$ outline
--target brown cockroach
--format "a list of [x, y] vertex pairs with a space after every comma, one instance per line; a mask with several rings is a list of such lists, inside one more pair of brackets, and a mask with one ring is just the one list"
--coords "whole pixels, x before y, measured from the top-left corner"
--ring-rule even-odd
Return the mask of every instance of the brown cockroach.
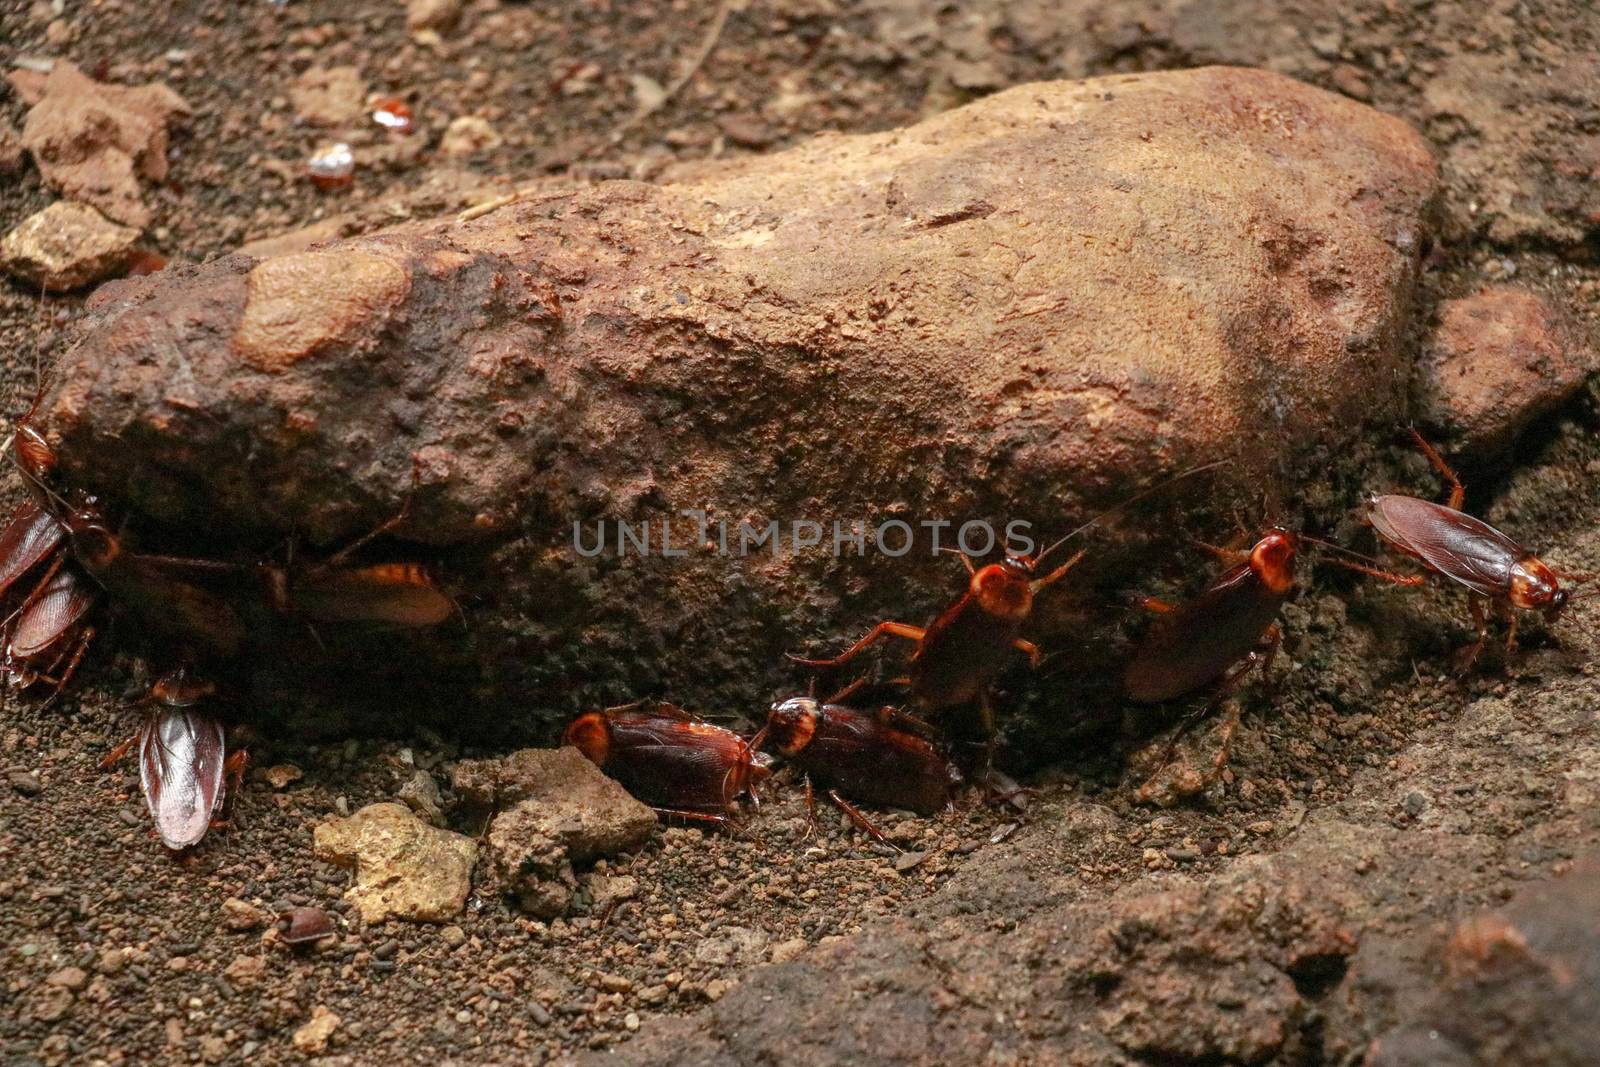
[[771, 774], [769, 757], [759, 751], [759, 735], [754, 744], [730, 730], [704, 721], [669, 703], [639, 703], [580, 714], [566, 729], [562, 743], [573, 746], [638, 799], [667, 815], [720, 823], [739, 812], [739, 797], [748, 796], [752, 803], [760, 803], [755, 787]]
[[832, 659], [789, 658], [807, 667], [830, 668], [844, 664], [884, 637], [896, 636], [916, 643], [905, 682], [917, 704], [931, 712], [977, 703], [983, 735], [993, 737], [994, 727], [988, 687], [1005, 668], [1010, 652], [1021, 651], [1035, 668], [1040, 660], [1039, 648], [1019, 635], [1032, 612], [1034, 595], [1068, 573], [1085, 555], [1083, 549], [1043, 577], [1034, 577], [1040, 564], [1061, 545], [1134, 503], [1191, 476], [1224, 465], [1224, 460], [1189, 469], [1141, 492], [1088, 521], [1034, 556], [1008, 552], [1002, 560], [978, 568], [964, 552], [961, 557], [970, 577], [965, 591], [925, 628], [883, 620], [856, 643]]
[[84, 498], [64, 520], [73, 557], [94, 580], [104, 587], [117, 607], [131, 611], [149, 628], [190, 651], [217, 658], [234, 657], [246, 641], [245, 628], [237, 612], [224, 597], [176, 575], [178, 571], [231, 572], [239, 569], [234, 563], [148, 554], [128, 550], [120, 536], [112, 532], [91, 498]]
[[[1461, 655], [1461, 670], [1470, 669], [1487, 640], [1490, 613], [1508, 621], [1506, 651], [1514, 651], [1519, 619], [1517, 610], [1537, 611], [1553, 623], [1574, 599], [1562, 586], [1557, 572], [1501, 531], [1460, 510], [1466, 493], [1463, 483], [1439, 453], [1413, 427], [1411, 437], [1450, 488], [1445, 505], [1401, 494], [1370, 494], [1363, 503], [1360, 516], [1386, 545], [1470, 591], [1469, 607], [1478, 632], [1475, 640]], [[1419, 575], [1403, 575], [1351, 565], [1356, 569], [1398, 585], [1419, 585], [1426, 579]]]
[[965, 554], [961, 555], [970, 576], [966, 590], [925, 628], [884, 620], [838, 656], [828, 659], [789, 658], [804, 666], [827, 669], [843, 665], [886, 636], [900, 637], [915, 643], [905, 681], [914, 700], [930, 712], [977, 702], [985, 735], [993, 732], [992, 716], [988, 704], [988, 687], [1006, 666], [1009, 652], [1020, 651], [1036, 667], [1040, 658], [1039, 648], [1019, 635], [1031, 613], [1034, 594], [1062, 577], [1085, 556], [1082, 550], [1042, 578], [1033, 577], [1039, 564], [1059, 543], [1034, 556], [1007, 554], [1003, 560], [977, 568]]
[[66, 528], [51, 514], [30, 499], [20, 504], [0, 533], [0, 597], [4, 596], [19, 579], [57, 554], [66, 539]]
[[423, 628], [443, 622], [457, 610], [454, 601], [438, 589], [432, 574], [424, 565], [413, 562], [393, 562], [360, 566], [318, 565], [299, 573], [265, 564], [262, 569], [269, 602], [278, 613], [312, 622], [343, 623], [375, 623], [410, 628]]
[[4, 630], [4, 650], [0, 670], [14, 687], [23, 690], [42, 683], [51, 689], [51, 700], [62, 692], [74, 676], [96, 632], [87, 619], [97, 600], [97, 590], [70, 568], [54, 567], [36, 590], [19, 607]]
[[1258, 663], [1265, 674], [1282, 640], [1277, 620], [1281, 606], [1294, 590], [1299, 537], [1285, 528], [1271, 527], [1237, 563], [1212, 580], [1196, 597], [1177, 606], [1147, 597], [1143, 606], [1164, 616], [1144, 637], [1124, 673], [1124, 690], [1134, 701], [1155, 703], [1183, 697], [1220, 681], [1227, 689]]
[[905, 809], [928, 816], [949, 806], [953, 792], [963, 780], [959, 770], [926, 738], [899, 725], [893, 708], [870, 713], [807, 696], [794, 696], [772, 705], [764, 731], [764, 744], [806, 775], [808, 801], [813, 780], [857, 827], [882, 842], [884, 835], [853, 807], [851, 801], [877, 807]]
[[[1272, 526], [1245, 553], [1215, 548], [1217, 554], [1237, 561], [1190, 600], [1175, 605], [1153, 598], [1142, 598], [1142, 606], [1162, 616], [1145, 635], [1123, 673], [1123, 687], [1129, 698], [1141, 703], [1159, 703], [1184, 697], [1208, 688], [1214, 690], [1210, 699], [1178, 725], [1169, 741], [1160, 765], [1163, 769], [1176, 752], [1178, 741], [1218, 706], [1256, 666], [1267, 674], [1281, 643], [1280, 608], [1295, 589], [1295, 566], [1301, 538], [1286, 528]], [[1222, 742], [1211, 772], [1219, 775], [1227, 762], [1231, 742], [1240, 718], [1236, 706], [1222, 728]], [[1154, 775], [1138, 790], [1141, 799], [1154, 795], [1157, 779]]]
[[247, 756], [242, 750], [228, 756], [222, 722], [203, 707], [217, 699], [216, 684], [191, 676], [185, 668], [164, 675], [152, 687], [144, 702], [153, 706], [145, 716], [136, 735], [102, 759], [101, 767], [110, 767], [132, 748], [137, 748], [141, 789], [162, 844], [176, 852], [197, 845], [205, 837], [228, 794], [230, 782], [235, 789], [242, 781]]

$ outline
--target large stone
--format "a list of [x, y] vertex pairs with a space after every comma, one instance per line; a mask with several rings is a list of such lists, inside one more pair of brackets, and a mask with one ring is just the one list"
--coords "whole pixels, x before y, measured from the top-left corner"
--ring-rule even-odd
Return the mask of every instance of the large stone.
[[[964, 581], [959, 566], [933, 553], [833, 557], [833, 523], [1018, 518], [1049, 537], [1171, 472], [1226, 457], [1235, 463], [1142, 504], [1140, 527], [1160, 532], [1162, 512], [1297, 497], [1301, 479], [1349, 465], [1366, 430], [1402, 421], [1411, 371], [1402, 341], [1436, 167], [1410, 128], [1363, 105], [1263, 71], [1214, 68], [1017, 87], [901, 131], [817, 139], [780, 155], [692, 167], [664, 186], [620, 181], [541, 194], [470, 221], [410, 225], [273, 261], [235, 256], [120, 286], [100, 298], [39, 411], [70, 482], [101, 491], [131, 522], [234, 531], [238, 553], [267, 553], [291, 530], [334, 546], [392, 516], [419, 474], [405, 536], [449, 552], [448, 584], [471, 607], [470, 624], [383, 662], [416, 665], [416, 690], [439, 681], [439, 706], [476, 708], [480, 723], [527, 725], [649, 689], [701, 706], [751, 712], [792, 679], [780, 654], [849, 637], [879, 617], [924, 619]], [[824, 544], [798, 554], [723, 556], [684, 507], [736, 525], [819, 521]], [[574, 522], [651, 521], [652, 556], [619, 558], [584, 558], [573, 549]], [[1088, 581], [1120, 582], [1132, 552], [1103, 539], [1055, 600]], [[1084, 641], [1083, 623], [1042, 617], [1034, 635]], [[445, 664], [468, 671], [484, 698], [467, 702]], [[661, 556], [662, 521], [671, 519], [675, 553]], [[1058, 671], [1058, 688], [1090, 676]]]
[[1491, 285], [1465, 298], [1446, 301], [1440, 309], [1440, 322], [1428, 347], [1425, 383], [1435, 406], [1433, 418], [1457, 431], [1463, 447], [1484, 453], [1504, 451], [1531, 422], [1557, 408], [1579, 390], [1600, 363], [1593, 349], [1583, 342], [1565, 315], [1539, 295], [1519, 286]]
[[346, 896], [357, 904], [364, 923], [378, 923], [391, 918], [444, 923], [461, 912], [470, 889], [472, 869], [476, 858], [476, 843], [462, 835], [427, 825], [401, 803], [377, 803], [363, 808], [349, 817], [319, 824], [314, 830], [314, 853], [323, 861], [355, 868], [355, 881]]
[[74, 200], [90, 204], [115, 221], [142, 228], [150, 223], [151, 213], [141, 196], [140, 179], [161, 182], [167, 175], [168, 122], [190, 113], [189, 105], [166, 85], [158, 83], [129, 87], [98, 83], [64, 60], [58, 60], [37, 90], [39, 94], [27, 116], [21, 139], [48, 185]]
[[124, 272], [133, 257], [140, 231], [109, 221], [95, 209], [82, 204], [59, 201], [25, 219], [0, 242], [0, 268], [27, 283], [53, 292], [79, 288]]

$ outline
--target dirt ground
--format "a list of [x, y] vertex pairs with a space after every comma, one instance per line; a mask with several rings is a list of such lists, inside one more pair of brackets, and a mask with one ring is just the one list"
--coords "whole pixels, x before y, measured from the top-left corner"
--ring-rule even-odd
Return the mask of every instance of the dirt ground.
[[[1427, 991], [1430, 947], [1458, 920], [1566, 867], [1600, 842], [1585, 786], [1600, 764], [1590, 611], [1556, 627], [1530, 624], [1519, 653], [1462, 680], [1450, 675], [1450, 650], [1469, 636], [1460, 596], [1376, 587], [1327, 573], [1286, 610], [1285, 681], [1272, 699], [1250, 695], [1228, 775], [1202, 798], [1165, 810], [1137, 804], [1138, 757], [1105, 749], [1057, 752], [1021, 818], [975, 803], [938, 818], [884, 817], [903, 854], [859, 838], [830, 816], [808, 837], [798, 788], [782, 781], [749, 829], [733, 835], [674, 827], [606, 872], [636, 878], [637, 894], [614, 909], [545, 925], [479, 894], [454, 926], [362, 926], [341, 900], [349, 875], [311, 858], [315, 822], [387, 797], [419, 767], [445, 775], [460, 740], [431, 734], [315, 742], [261, 735], [250, 746], [258, 768], [292, 765], [304, 775], [277, 789], [259, 768], [236, 801], [234, 826], [182, 861], [166, 856], [150, 831], [131, 766], [102, 773], [96, 762], [130, 730], [144, 671], [104, 641], [77, 689], [51, 707], [9, 701], [0, 731], [0, 1059], [7, 1063], [304, 1062], [291, 1037], [321, 1007], [340, 1017], [323, 1055], [358, 1062], [530, 1063], [625, 1043], [652, 1063], [693, 1048], [734, 1062], [970, 1060], [1116, 1062], [1358, 1062], [1370, 1038], [1401, 1021]], [[193, 261], [335, 215], [348, 232], [475, 204], [527, 174], [652, 179], [673, 161], [768, 150], [820, 130], [884, 129], [1021, 81], [1222, 62], [1268, 66], [1407, 117], [1435, 143], [1446, 178], [1418, 337], [1439, 300], [1510, 278], [1548, 295], [1595, 337], [1600, 223], [1600, 19], [1584, 0], [1545, 3], [1049, 2], [1042, 0], [752, 0], [733, 9], [709, 56], [680, 92], [614, 140], [652, 86], [669, 86], [713, 25], [714, 4], [475, 1], [438, 43], [415, 43], [398, 2], [127, 3], [0, 2], [3, 57], [66, 57], [111, 82], [166, 81], [195, 109], [175, 142], [170, 180], [152, 192], [154, 249]], [[1047, 921], [1088, 922], [1146, 890], [1235, 885], [1266, 870], [1342, 887], [1368, 981], [1331, 1004], [1302, 989], [1293, 1013], [1259, 1012], [1292, 1027], [1294, 1039], [1252, 1044], [1186, 1037], [1226, 1031], [1200, 1008], [1151, 1038], [1102, 1012], [1083, 1024], [1112, 1036], [1103, 1050], [990, 1012], [958, 1038], [907, 1046], [866, 1018], [797, 1041], [812, 1007], [869, 962], [924, 967], [938, 943], [974, 976], [954, 993], [903, 983], [901, 994], [952, 997], [952, 1015], [1017, 994], [1015, 975], [1037, 964], [1004, 938]], [[1596, 398], [1588, 394], [1533, 430], [1507, 465], [1468, 467], [1471, 506], [1571, 572], [1600, 570]], [[369, 88], [410, 98], [420, 127], [401, 150], [373, 137], [350, 190], [323, 193], [299, 177], [300, 162], [322, 136], [296, 120], [287, 89], [304, 68], [356, 65]], [[82, 297], [45, 297], [0, 285], [0, 337], [12, 396], [26, 398]], [[340, 917], [333, 946], [295, 956], [223, 923], [229, 897], [272, 907], [317, 903]], [[503, 142], [462, 161], [433, 152], [450, 118], [486, 117]], [[7, 227], [53, 199], [32, 169], [0, 182], [0, 219]], [[1426, 468], [1397, 445], [1370, 484], [1434, 488]], [[825, 942], [823, 961], [750, 971]], [[0, 122], [20, 126], [24, 106], [0, 96]], [[1075, 958], [1072, 945], [1045, 953], [1047, 973]], [[1203, 731], [1185, 758], [1206, 759], [1212, 739]], [[985, 952], [1014, 965], [984, 974]]]

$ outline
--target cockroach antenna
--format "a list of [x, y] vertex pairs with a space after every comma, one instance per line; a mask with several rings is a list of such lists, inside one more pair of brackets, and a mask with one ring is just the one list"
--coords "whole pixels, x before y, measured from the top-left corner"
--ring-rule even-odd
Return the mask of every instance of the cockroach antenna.
[[1220, 460], [1188, 469], [1153, 485], [1128, 498], [1111, 508], [1095, 516], [1062, 537], [1035, 556], [1031, 562], [1036, 566], [1063, 544], [1142, 500], [1203, 472], [1231, 465], [1232, 460]]

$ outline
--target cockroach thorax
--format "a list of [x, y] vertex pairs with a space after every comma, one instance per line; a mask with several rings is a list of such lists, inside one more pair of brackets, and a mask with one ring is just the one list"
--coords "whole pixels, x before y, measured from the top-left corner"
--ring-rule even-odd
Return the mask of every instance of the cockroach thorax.
[[1032, 593], [1028, 579], [1003, 564], [990, 564], [975, 572], [970, 583], [970, 591], [980, 606], [987, 614], [1001, 619], [1017, 621], [1027, 618], [1031, 611]]
[[810, 744], [821, 716], [820, 703], [812, 697], [792, 697], [773, 705], [770, 711], [766, 731], [766, 737], [772, 748], [785, 758], [792, 758]]
[[1566, 603], [1568, 593], [1560, 587], [1559, 582], [1553, 571], [1537, 557], [1528, 555], [1517, 561], [1512, 567], [1510, 581], [1509, 598], [1515, 606], [1525, 609], [1542, 611], [1552, 615], [1559, 613]]
[[570, 724], [565, 732], [563, 743], [575, 747], [594, 764], [603, 767], [609, 758], [611, 739], [610, 725], [603, 712], [591, 711], [580, 716]]
[[1251, 550], [1249, 562], [1252, 570], [1270, 591], [1280, 594], [1287, 593], [1294, 585], [1294, 563], [1298, 550], [1298, 539], [1291, 531], [1281, 528], [1273, 528], [1261, 537]]

